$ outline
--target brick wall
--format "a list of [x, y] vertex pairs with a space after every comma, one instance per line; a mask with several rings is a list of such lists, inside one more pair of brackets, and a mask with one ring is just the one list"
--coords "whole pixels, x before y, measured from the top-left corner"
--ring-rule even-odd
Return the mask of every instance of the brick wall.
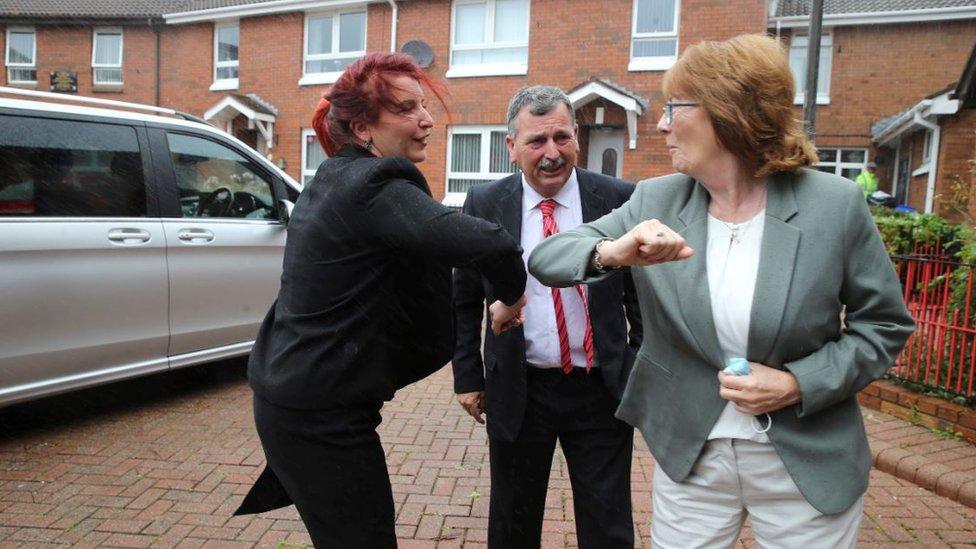
[[[908, 108], [957, 80], [976, 39], [976, 21], [942, 21], [927, 23], [911, 23], [891, 25], [869, 25], [831, 29], [833, 44], [830, 95], [830, 104], [817, 107], [817, 145], [823, 147], [866, 147], [870, 149], [869, 155], [873, 160], [877, 152], [870, 141], [870, 124]], [[890, 189], [894, 156], [880, 158], [879, 169], [880, 189]], [[916, 180], [911, 185], [913, 193], [919, 186]], [[797, 106], [798, 116], [802, 116], [802, 106]], [[924, 208], [924, 182], [921, 203]]]
[[[77, 71], [78, 95], [96, 95], [102, 98], [153, 104], [156, 99], [155, 43], [156, 35], [152, 28], [145, 26], [123, 26], [123, 87], [93, 87], [92, 60], [94, 28], [90, 26], [58, 26], [34, 25], [36, 45], [37, 89], [41, 91], [50, 91], [50, 72], [55, 71]], [[6, 27], [0, 26], [0, 51], [6, 52]], [[1, 80], [7, 85], [6, 69]]]

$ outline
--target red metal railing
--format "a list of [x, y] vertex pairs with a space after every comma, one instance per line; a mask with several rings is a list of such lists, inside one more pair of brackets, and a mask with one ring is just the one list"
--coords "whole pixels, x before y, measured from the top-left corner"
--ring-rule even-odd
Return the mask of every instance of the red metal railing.
[[976, 375], [976, 305], [974, 301], [974, 266], [953, 261], [942, 249], [940, 245], [916, 246], [914, 254], [892, 257], [903, 285], [905, 302], [917, 325], [916, 331], [910, 338], [889, 374], [895, 377], [972, 400], [974, 396], [974, 379]]

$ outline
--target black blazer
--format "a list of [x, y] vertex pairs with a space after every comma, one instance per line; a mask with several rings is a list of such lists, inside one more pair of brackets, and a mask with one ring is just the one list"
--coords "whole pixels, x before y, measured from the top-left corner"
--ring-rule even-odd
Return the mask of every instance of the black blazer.
[[491, 280], [502, 300], [512, 304], [523, 294], [526, 275], [518, 242], [497, 225], [453, 211], [432, 199], [425, 179], [413, 164], [404, 158], [376, 158], [362, 148], [348, 146], [322, 164], [315, 177], [301, 193], [289, 223], [279, 295], [260, 328], [248, 365], [249, 382], [257, 395], [275, 405], [301, 409], [325, 409], [376, 403], [391, 399], [396, 390], [434, 372], [450, 360], [455, 340], [451, 296], [451, 267], [474, 268]]
[[[463, 393], [486, 390], [487, 427], [490, 437], [513, 441], [520, 430], [526, 406], [525, 343], [522, 327], [513, 329], [495, 337], [490, 329], [485, 330], [484, 355], [482, 360], [481, 329], [486, 306], [501, 297], [500, 288], [471, 268], [457, 268], [454, 274], [454, 291], [457, 340], [453, 361], [455, 393]], [[596, 354], [606, 386], [615, 398], [620, 399], [642, 340], [642, 325], [632, 277], [627, 269], [621, 269], [617, 275], [589, 286], [589, 306]], [[521, 238], [522, 188], [520, 173], [496, 181], [469, 189], [463, 212], [499, 224], [519, 242]], [[635, 188], [633, 184], [577, 168], [583, 223], [597, 219], [626, 202]]]

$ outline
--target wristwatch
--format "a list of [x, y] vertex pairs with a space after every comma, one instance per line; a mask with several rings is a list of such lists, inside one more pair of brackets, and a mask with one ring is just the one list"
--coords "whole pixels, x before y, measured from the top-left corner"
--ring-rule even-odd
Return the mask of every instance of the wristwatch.
[[607, 267], [602, 264], [601, 259], [601, 255], [599, 249], [601, 244], [612, 241], [610, 239], [602, 239], [595, 246], [591, 259], [591, 265], [597, 273], [604, 274], [610, 271], [619, 269], [620, 266]]

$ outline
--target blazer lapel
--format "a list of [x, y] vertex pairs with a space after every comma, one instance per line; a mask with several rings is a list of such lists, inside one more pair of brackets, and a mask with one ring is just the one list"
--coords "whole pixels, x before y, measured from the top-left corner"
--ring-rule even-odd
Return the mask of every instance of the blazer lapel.
[[522, 194], [521, 175], [518, 173], [508, 177], [504, 185], [504, 193], [499, 199], [497, 203], [499, 208], [498, 215], [499, 222], [505, 230], [509, 232], [517, 242], [521, 243], [522, 205]]
[[608, 213], [606, 202], [600, 187], [587, 171], [577, 168], [576, 169], [577, 178], [580, 190], [582, 217], [583, 223], [588, 223], [597, 219]]
[[787, 223], [797, 212], [792, 173], [767, 178], [767, 201], [764, 232], [762, 240], [759, 264], [750, 319], [750, 327], [748, 339], [748, 359], [752, 361], [767, 364], [782, 324], [795, 266], [796, 255], [801, 235], [800, 229]]
[[720, 369], [724, 367], [723, 355], [720, 348], [713, 319], [707, 273], [707, 223], [708, 193], [699, 183], [694, 182], [692, 193], [678, 217], [685, 226], [677, 230], [695, 252], [690, 258], [674, 264], [678, 305], [685, 322], [703, 354], [713, 365]]

